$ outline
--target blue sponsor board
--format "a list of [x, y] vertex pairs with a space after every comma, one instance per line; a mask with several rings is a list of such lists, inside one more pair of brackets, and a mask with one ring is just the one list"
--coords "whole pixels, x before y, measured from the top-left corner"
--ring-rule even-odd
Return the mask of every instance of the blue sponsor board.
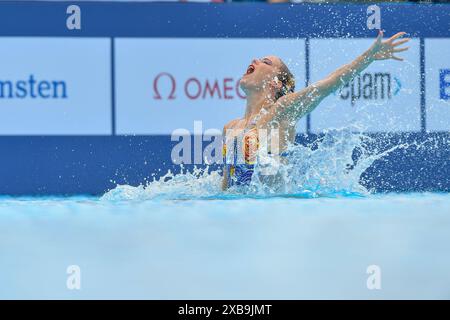
[[[193, 120], [204, 120], [204, 129], [217, 128], [243, 112], [245, 101], [238, 87], [238, 81], [250, 59], [276, 53], [285, 60], [296, 75], [298, 89], [310, 84], [354, 58], [370, 45], [377, 32], [367, 27], [367, 5], [341, 4], [312, 5], [223, 4], [127, 3], [1, 2], [0, 7], [0, 110], [0, 194], [45, 194], [102, 193], [117, 183], [140, 184], [152, 174], [163, 174], [169, 169], [178, 170], [169, 157], [174, 143], [168, 135], [177, 127], [192, 130]], [[379, 4], [382, 16], [382, 27], [388, 36], [398, 31], [407, 31], [413, 39], [410, 50], [404, 55], [406, 62], [377, 62], [329, 98], [308, 118], [298, 124], [299, 142], [306, 143], [328, 128], [353, 125], [369, 132], [386, 148], [404, 142], [411, 145], [375, 163], [364, 175], [368, 187], [377, 191], [450, 191], [449, 103], [450, 77], [446, 58], [450, 53], [450, 5]], [[76, 4], [81, 11], [80, 29], [68, 27], [68, 6]]]
[[[181, 39], [117, 38], [115, 42], [116, 116], [116, 134], [171, 134], [174, 130], [184, 128], [192, 131], [194, 121], [202, 121], [204, 129], [222, 129], [225, 123], [242, 116], [245, 111], [245, 95], [239, 87], [239, 81], [253, 59], [259, 59], [268, 55], [277, 55], [283, 59], [295, 75], [298, 88], [305, 87], [305, 41], [301, 39], [211, 39], [185, 38]], [[306, 132], [305, 119], [298, 124], [298, 132]]]
[[[420, 113], [420, 60], [419, 39], [412, 39], [407, 46], [411, 48], [400, 56], [406, 60], [402, 62], [393, 60], [375, 61], [370, 66], [339, 90], [322, 101], [320, 105], [311, 115], [311, 130], [317, 133], [330, 128], [353, 126], [364, 132], [416, 132], [421, 130]], [[372, 39], [311, 39], [310, 46], [310, 55], [311, 81], [315, 82], [324, 78], [338, 67], [351, 61], [370, 47], [373, 41]]]
[[450, 100], [450, 89], [449, 91], [450, 85], [450, 69], [446, 68], [441, 68], [443, 69], [439, 69], [439, 86], [440, 90], [439, 92], [439, 96], [441, 100]]
[[431, 131], [445, 131], [450, 132], [450, 57], [450, 39], [425, 39], [425, 52], [426, 96], [426, 113], [427, 129]]
[[69, 38], [55, 37], [51, 38], [21, 37], [0, 37], [0, 106], [0, 135], [106, 135], [111, 134], [112, 128], [111, 123], [110, 38]]

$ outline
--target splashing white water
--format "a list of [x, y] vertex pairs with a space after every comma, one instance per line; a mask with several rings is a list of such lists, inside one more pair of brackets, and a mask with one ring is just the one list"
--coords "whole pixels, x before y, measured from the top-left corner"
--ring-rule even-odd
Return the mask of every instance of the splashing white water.
[[[287, 155], [279, 161], [262, 157], [256, 166], [250, 186], [233, 187], [226, 191], [221, 191], [221, 183], [222, 179], [220, 171], [210, 171], [208, 167], [204, 168], [196, 168], [191, 172], [182, 167], [180, 173], [174, 174], [170, 171], [163, 176], [138, 187], [120, 185], [105, 194], [101, 199], [114, 201], [129, 200], [172, 199], [228, 199], [228, 198], [285, 196], [290, 197], [309, 197], [351, 195], [363, 195], [369, 193], [360, 183], [361, 174], [371, 166], [374, 161], [405, 145], [399, 145], [380, 153], [369, 152], [367, 144], [374, 139], [366, 135], [354, 132], [348, 128], [336, 130], [330, 130], [308, 146], [298, 145], [291, 145], [288, 149]], [[267, 176], [268, 166], [272, 174]], [[357, 160], [353, 154], [358, 153]]]

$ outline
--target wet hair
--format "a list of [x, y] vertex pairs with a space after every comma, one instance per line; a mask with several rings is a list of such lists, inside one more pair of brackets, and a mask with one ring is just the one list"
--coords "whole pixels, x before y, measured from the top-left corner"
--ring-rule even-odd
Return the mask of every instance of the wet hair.
[[280, 81], [281, 81], [282, 85], [281, 89], [276, 93], [275, 98], [277, 100], [281, 97], [287, 94], [292, 93], [295, 91], [295, 79], [293, 75], [283, 61], [279, 61], [281, 62], [280, 72], [277, 76]]

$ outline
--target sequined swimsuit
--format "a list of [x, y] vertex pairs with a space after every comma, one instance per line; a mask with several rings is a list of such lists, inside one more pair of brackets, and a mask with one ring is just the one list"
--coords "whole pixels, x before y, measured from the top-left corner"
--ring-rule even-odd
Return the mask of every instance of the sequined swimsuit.
[[[254, 170], [256, 159], [256, 154], [259, 146], [258, 143], [257, 131], [256, 127], [249, 129], [244, 129], [241, 134], [233, 137], [231, 141], [226, 141], [225, 136], [223, 143], [223, 157], [224, 163], [227, 169], [226, 171], [227, 177], [228, 187], [235, 185], [248, 185], [251, 181]], [[239, 144], [239, 140], [243, 142]]]

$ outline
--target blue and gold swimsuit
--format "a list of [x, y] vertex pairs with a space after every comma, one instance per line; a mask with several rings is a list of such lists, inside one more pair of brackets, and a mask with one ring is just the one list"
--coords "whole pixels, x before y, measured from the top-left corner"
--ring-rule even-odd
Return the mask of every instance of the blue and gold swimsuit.
[[224, 138], [223, 145], [223, 160], [227, 169], [226, 171], [228, 184], [227, 187], [235, 185], [241, 186], [250, 184], [254, 170], [258, 148], [259, 148], [258, 133], [256, 127], [249, 129], [244, 129], [241, 134], [233, 137], [228, 142], [225, 136]]

